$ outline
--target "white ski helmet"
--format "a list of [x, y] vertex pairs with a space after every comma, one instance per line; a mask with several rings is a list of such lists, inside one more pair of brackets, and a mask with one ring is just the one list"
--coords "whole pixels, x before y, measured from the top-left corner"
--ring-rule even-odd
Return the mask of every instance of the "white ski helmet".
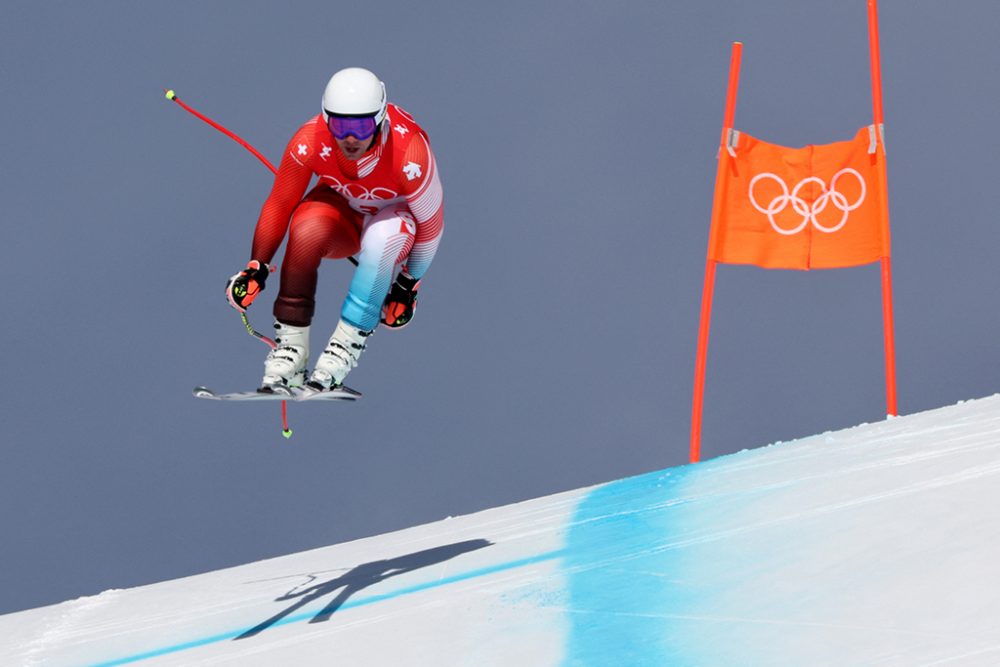
[[342, 116], [374, 116], [376, 128], [386, 116], [387, 101], [384, 83], [372, 72], [363, 68], [352, 67], [340, 70], [331, 77], [325, 89], [322, 100], [324, 115], [327, 120], [331, 114]]

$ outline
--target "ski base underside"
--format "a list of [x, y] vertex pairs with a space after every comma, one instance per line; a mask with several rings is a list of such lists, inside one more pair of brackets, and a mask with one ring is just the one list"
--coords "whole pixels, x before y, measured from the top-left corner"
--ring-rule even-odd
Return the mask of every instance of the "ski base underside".
[[192, 390], [195, 397], [212, 400], [235, 401], [328, 401], [334, 400], [343, 401], [355, 401], [363, 395], [359, 392], [346, 386], [321, 391], [309, 388], [299, 387], [290, 388], [280, 387], [239, 392], [219, 393], [200, 385]]

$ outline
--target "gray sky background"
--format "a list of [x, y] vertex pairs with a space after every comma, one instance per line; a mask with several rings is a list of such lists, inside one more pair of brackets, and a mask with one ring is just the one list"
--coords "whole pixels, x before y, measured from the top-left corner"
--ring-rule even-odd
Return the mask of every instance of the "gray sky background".
[[[731, 41], [745, 42], [736, 126], [761, 138], [791, 146], [844, 140], [872, 121], [865, 1], [682, 2], [339, 3], [192, 2], [6, 3], [0, 11], [0, 150], [6, 382], [0, 387], [0, 613], [255, 561], [687, 462], [694, 357], [715, 166]], [[351, 64], [369, 67], [385, 80], [390, 96], [427, 128], [440, 165], [446, 200], [446, 232], [412, 325], [402, 332], [379, 331], [349, 382], [367, 395], [356, 405], [289, 405], [294, 438], [281, 438], [279, 404], [224, 405], [191, 398], [194, 384], [230, 391], [255, 387], [266, 351], [223, 300], [223, 281], [245, 263], [257, 215], [273, 177], [244, 149], [163, 99], [163, 87], [236, 131], [276, 162], [295, 128], [318, 111], [322, 89], [332, 72]], [[881, 0], [880, 13], [896, 314], [899, 408], [905, 414], [994, 393], [998, 386], [996, 255], [1000, 235], [995, 198], [1000, 54], [994, 46], [1000, 6], [991, 0]], [[884, 396], [879, 271], [872, 267], [804, 273], [724, 266], [719, 268], [708, 367], [703, 450], [704, 458], [884, 418]], [[322, 345], [335, 323], [352, 268], [342, 261], [322, 267], [313, 345]], [[277, 280], [250, 311], [255, 326], [267, 331]]]

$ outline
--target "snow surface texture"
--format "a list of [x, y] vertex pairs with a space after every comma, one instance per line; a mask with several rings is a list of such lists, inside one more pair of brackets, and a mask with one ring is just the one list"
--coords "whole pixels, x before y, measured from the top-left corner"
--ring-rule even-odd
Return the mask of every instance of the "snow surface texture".
[[937, 410], [740, 453], [691, 466], [658, 472], [358, 541], [182, 579], [100, 595], [0, 617], [0, 664], [5, 665], [466, 665], [470, 666], [769, 665], [1000, 665], [1000, 395]]

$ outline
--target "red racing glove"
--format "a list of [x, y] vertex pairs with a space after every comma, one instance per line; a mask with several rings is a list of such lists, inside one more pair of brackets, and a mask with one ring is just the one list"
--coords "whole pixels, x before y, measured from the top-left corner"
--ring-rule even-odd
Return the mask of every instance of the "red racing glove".
[[272, 269], [268, 265], [257, 260], [251, 260], [243, 271], [232, 276], [227, 282], [226, 291], [227, 299], [231, 306], [241, 312], [245, 312], [248, 307], [265, 287], [267, 277]]
[[401, 272], [392, 286], [383, 304], [381, 319], [382, 324], [390, 328], [402, 328], [412, 319], [417, 302], [416, 297], [420, 281], [403, 272]]

